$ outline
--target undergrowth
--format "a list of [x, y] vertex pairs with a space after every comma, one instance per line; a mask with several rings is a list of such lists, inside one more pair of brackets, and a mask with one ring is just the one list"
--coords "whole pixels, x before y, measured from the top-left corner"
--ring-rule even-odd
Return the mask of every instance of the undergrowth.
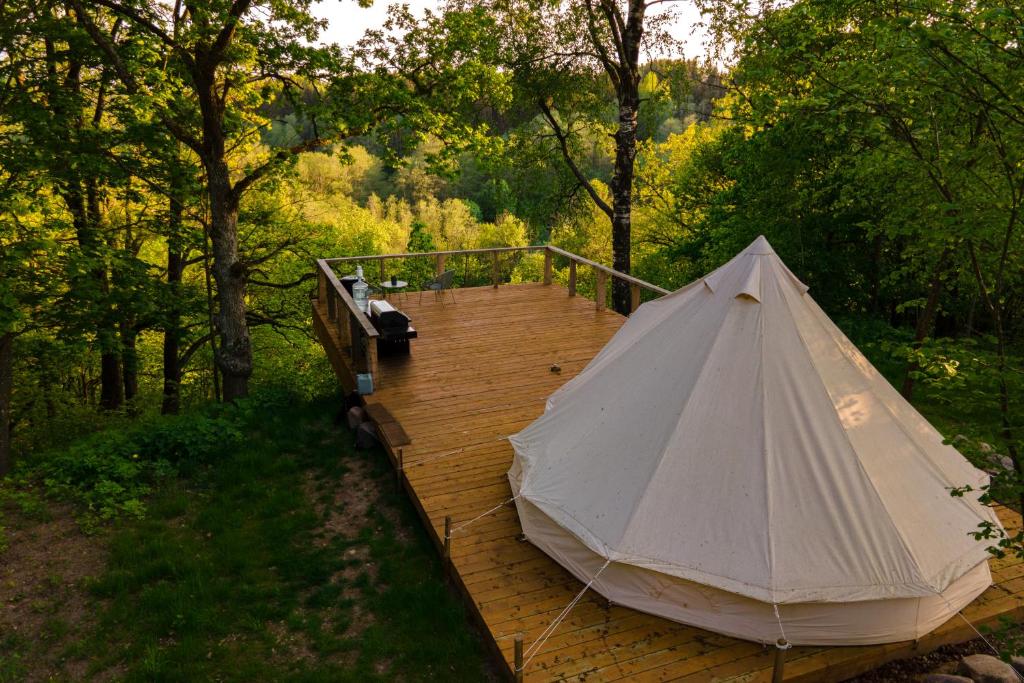
[[288, 404], [292, 399], [286, 391], [266, 391], [234, 404], [211, 404], [181, 416], [152, 416], [124, 426], [111, 427], [88, 435], [66, 447], [51, 449], [19, 461], [17, 471], [0, 484], [0, 499], [25, 502], [37, 493], [75, 504], [82, 526], [88, 531], [117, 517], [141, 518], [145, 516], [148, 496], [162, 483], [179, 476], [188, 476], [201, 466], [213, 464], [228, 450], [241, 443], [246, 430], [263, 415]]
[[[334, 426], [332, 412], [339, 398], [307, 402], [284, 396], [261, 396], [232, 408], [214, 409], [178, 419], [156, 420], [145, 429], [108, 437], [89, 436], [60, 458], [50, 457], [29, 465], [21, 476], [43, 481], [48, 494], [72, 499], [105, 532], [94, 538], [110, 548], [106, 569], [86, 586], [98, 616], [92, 631], [67, 647], [63, 659], [87, 663], [86, 675], [136, 681], [284, 681], [486, 680], [489, 676], [480, 644], [457, 597], [444, 582], [439, 560], [407, 499], [395, 490], [387, 459], [378, 451], [355, 451], [350, 433]], [[347, 506], [337, 495], [347, 487], [356, 487], [366, 509]], [[22, 680], [17, 669], [0, 680]], [[106, 514], [118, 519], [100, 525]], [[344, 519], [344, 531], [332, 524]], [[87, 463], [70, 462], [83, 455]]]

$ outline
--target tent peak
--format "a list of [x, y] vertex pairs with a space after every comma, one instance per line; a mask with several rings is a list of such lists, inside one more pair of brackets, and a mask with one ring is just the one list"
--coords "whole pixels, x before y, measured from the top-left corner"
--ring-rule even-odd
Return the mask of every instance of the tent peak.
[[735, 258], [703, 279], [706, 288], [715, 294], [724, 283], [733, 282], [733, 296], [750, 300], [760, 303], [762, 299], [763, 279], [777, 279], [783, 282], [787, 281], [798, 290], [801, 295], [808, 291], [808, 287], [797, 278], [785, 265], [773, 249], [765, 237], [762, 235], [757, 238]]
[[776, 255], [776, 253], [771, 246], [768, 241], [763, 235], [759, 235], [744, 251], [744, 253], [752, 255]]

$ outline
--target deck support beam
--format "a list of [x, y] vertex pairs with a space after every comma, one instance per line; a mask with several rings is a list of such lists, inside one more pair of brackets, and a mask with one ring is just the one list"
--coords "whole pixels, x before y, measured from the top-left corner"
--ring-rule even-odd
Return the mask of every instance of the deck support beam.
[[375, 387], [379, 385], [380, 381], [380, 375], [378, 359], [378, 353], [377, 340], [373, 338], [364, 337], [366, 344], [366, 357], [367, 371], [372, 377]]
[[515, 637], [514, 642], [514, 679], [516, 683], [522, 683], [524, 678], [523, 649], [524, 642], [522, 633], [518, 633]]
[[403, 448], [398, 448], [396, 454], [396, 488], [400, 491], [401, 489], [403, 473], [404, 473], [403, 452]]
[[443, 559], [444, 570], [447, 577], [451, 571], [451, 515], [446, 515], [444, 519]]

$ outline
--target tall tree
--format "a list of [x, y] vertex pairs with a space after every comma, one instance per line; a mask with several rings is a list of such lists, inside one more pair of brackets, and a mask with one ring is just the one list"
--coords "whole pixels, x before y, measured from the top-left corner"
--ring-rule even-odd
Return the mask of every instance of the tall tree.
[[[246, 304], [249, 265], [240, 257], [238, 219], [242, 198], [251, 187], [300, 152], [321, 146], [328, 134], [312, 112], [306, 112], [313, 124], [311, 137], [256, 154], [252, 148], [269, 124], [262, 108], [283, 94], [300, 110], [306, 104], [304, 83], [314, 83], [337, 65], [335, 49], [314, 47], [322, 23], [309, 14], [309, 0], [217, 0], [210, 2], [153, 3], [131, 0], [94, 0], [89, 3], [71, 0], [76, 14], [125, 88], [179, 141], [197, 155], [203, 165], [217, 301], [217, 363], [222, 374], [224, 399], [231, 400], [247, 395], [253, 360]], [[103, 27], [124, 21], [133, 33], [160, 47], [152, 52], [139, 50], [135, 41], [114, 41]]]
[[[947, 0], [930, 0], [918, 3], [809, 0], [771, 9], [736, 22], [741, 58], [732, 76], [741, 93], [736, 113], [759, 127], [794, 125], [826, 142], [842, 136], [855, 146], [845, 161], [863, 190], [844, 189], [847, 198], [858, 198], [871, 187], [877, 194], [870, 200], [882, 210], [871, 231], [903, 256], [922, 288], [912, 291], [917, 348], [932, 334], [946, 294], [957, 272], [969, 269], [971, 245], [986, 241], [996, 253], [1014, 253], [1013, 229], [1005, 234], [1002, 227], [1019, 223], [1020, 170], [1010, 161], [1020, 143], [1021, 99], [1020, 80], [1009, 75], [1021, 69], [1022, 52], [1013, 36], [1022, 14], [1000, 2], [963, 3]], [[912, 353], [901, 389], [909, 399], [920, 369]]]
[[[109, 228], [105, 213], [105, 198], [111, 186], [121, 181], [120, 174], [108, 164], [104, 155], [117, 143], [118, 133], [108, 127], [109, 83], [98, 66], [95, 52], [84, 42], [74, 17], [62, 2], [49, 1], [33, 3], [11, 3], [0, 7], [3, 23], [0, 64], [6, 84], [5, 107], [10, 121], [37, 152], [11, 162], [49, 175], [55, 193], [62, 199], [71, 218], [78, 249], [75, 266], [68, 274], [76, 283], [65, 296], [66, 327], [77, 327], [80, 334], [92, 337], [100, 352], [101, 380], [100, 404], [107, 409], [119, 408], [124, 397], [117, 315], [111, 292]], [[108, 26], [110, 39], [114, 39], [120, 26]]]
[[[656, 0], [565, 0], [557, 3], [544, 0], [488, 0], [480, 4], [495, 16], [500, 32], [502, 66], [513, 74], [519, 102], [529, 103], [545, 121], [557, 144], [557, 151], [579, 185], [611, 223], [613, 266], [621, 272], [630, 273], [634, 170], [637, 151], [638, 118], [643, 100], [641, 96], [642, 58], [673, 52], [678, 44], [665, 30], [674, 17], [671, 12], [651, 13], [651, 6], [664, 4]], [[617, 108], [609, 131], [614, 143], [614, 164], [609, 186], [611, 197], [609, 202], [593, 183], [580, 160], [578, 133], [583, 126], [604, 128], [609, 94], [613, 97]], [[628, 284], [615, 279], [612, 293], [614, 309], [622, 313], [630, 312], [630, 294]], [[463, 8], [468, 4], [457, 0], [450, 7]]]
[[3, 209], [0, 213], [0, 478], [10, 471], [14, 463], [12, 446], [15, 344], [18, 338], [40, 324], [37, 313], [46, 299], [43, 270], [40, 266], [40, 259], [47, 247], [39, 226], [34, 226], [19, 219], [16, 212], [31, 211], [32, 198], [24, 193], [25, 185], [17, 179], [7, 175], [0, 193]]
[[[14, 464], [13, 441], [15, 382], [15, 352], [18, 339], [46, 324], [43, 312], [51, 309], [54, 297], [58, 294], [60, 278], [53, 272], [61, 247], [52, 237], [52, 226], [39, 211], [40, 205], [50, 201], [44, 190], [46, 179], [31, 163], [26, 164], [23, 159], [24, 146], [20, 127], [5, 116], [0, 115], [0, 478], [9, 473]], [[0, 88], [0, 105], [7, 100], [9, 92]]]
[[[1018, 76], [1024, 68], [1024, 49], [1018, 39], [1024, 15], [1020, 8], [997, 1], [924, 0], [912, 3], [859, 0], [803, 0], [793, 3], [765, 4], [758, 15], [737, 17], [738, 61], [731, 75], [736, 89], [731, 113], [747, 124], [731, 137], [736, 144], [724, 156], [748, 162], [746, 171], [764, 176], [766, 188], [734, 174], [730, 212], [734, 217], [755, 207], [775, 207], [780, 196], [790, 201], [774, 215], [806, 216], [824, 210], [823, 233], [846, 221], [855, 248], [870, 242], [874, 260], [887, 260], [887, 274], [873, 276], [874, 288], [888, 288], [893, 320], [914, 326], [913, 343], [901, 349], [907, 360], [902, 390], [909, 399], [928, 362], [926, 340], [937, 332], [984, 333], [980, 341], [994, 353], [994, 363], [981, 363], [985, 387], [978, 399], [998, 416], [1003, 447], [1013, 466], [994, 480], [1002, 492], [1016, 488], [1015, 496], [1024, 504], [1020, 393], [1010, 388], [1019, 375], [1008, 353], [1021, 328], [1013, 323], [1024, 286], [1024, 272], [1012, 265], [1024, 259], [1024, 166], [1024, 81]], [[794, 159], [805, 171], [802, 187], [778, 171]], [[746, 227], [760, 229], [754, 219]]]

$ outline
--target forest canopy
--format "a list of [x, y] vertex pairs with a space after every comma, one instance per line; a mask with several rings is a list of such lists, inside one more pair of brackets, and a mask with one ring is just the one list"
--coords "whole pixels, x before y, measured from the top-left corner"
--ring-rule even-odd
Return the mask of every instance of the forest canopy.
[[[1001, 500], [1021, 501], [1024, 292], [1024, 43], [1024, 9], [1003, 2], [803, 0], [772, 5], [700, 1], [712, 42], [707, 60], [685, 59], [670, 29], [674, 16], [641, 1], [451, 0], [422, 15], [394, 6], [386, 23], [352, 46], [325, 45], [318, 37], [324, 26], [305, 0], [170, 2], [131, 0], [12, 0], [0, 5], [0, 475], [66, 446], [86, 432], [244, 398], [256, 388], [289, 384], [312, 396], [332, 382], [322, 353], [312, 340], [309, 304], [315, 258], [550, 243], [668, 288], [678, 288], [724, 262], [761, 233], [905, 396], [917, 402], [966, 455], [995, 473]], [[464, 261], [457, 284], [470, 287], [488, 277], [487, 264]], [[508, 282], [535, 278], [539, 265], [528, 257], [507, 267]], [[629, 313], [628, 287], [611, 294], [616, 310]], [[410, 262], [409, 278], [425, 275]]]

